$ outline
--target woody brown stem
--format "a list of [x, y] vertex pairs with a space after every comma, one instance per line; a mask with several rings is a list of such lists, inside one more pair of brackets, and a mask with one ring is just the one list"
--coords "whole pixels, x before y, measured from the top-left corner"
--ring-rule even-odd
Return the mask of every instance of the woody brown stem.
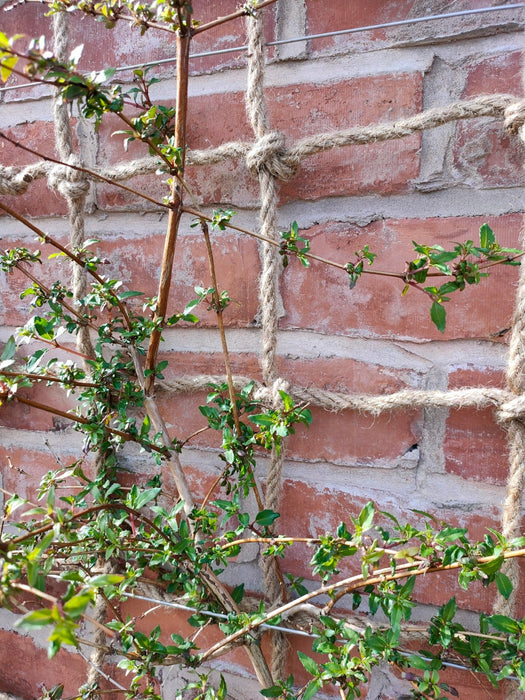
[[[176, 242], [183, 209], [183, 186], [178, 178], [174, 178], [172, 186], [171, 197], [172, 202], [169, 215], [161, 268], [158, 292], [158, 302], [155, 320], [164, 320], [166, 315], [171, 281]], [[181, 157], [179, 172], [183, 175], [185, 163], [186, 131], [188, 95], [189, 60], [189, 50], [192, 36], [188, 33], [183, 34], [179, 31], [177, 35], [177, 76], [175, 130], [174, 137], [175, 147], [180, 149]], [[145, 387], [146, 394], [152, 394], [154, 385], [154, 369], [156, 365], [161, 336], [161, 328], [157, 327], [151, 334], [145, 366], [148, 371]], [[191, 16], [188, 12], [188, 19], [191, 23]]]

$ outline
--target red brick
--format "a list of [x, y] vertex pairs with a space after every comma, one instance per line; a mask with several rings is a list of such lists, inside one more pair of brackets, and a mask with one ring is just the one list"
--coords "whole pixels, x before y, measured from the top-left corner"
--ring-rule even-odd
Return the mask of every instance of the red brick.
[[[18, 269], [10, 273], [0, 272], [0, 293], [3, 303], [0, 309], [0, 323], [5, 326], [11, 326], [24, 325], [31, 316], [42, 315], [43, 311], [30, 308], [31, 297], [20, 299], [20, 294], [34, 283]], [[51, 261], [47, 258], [58, 250], [49, 244], [41, 243], [32, 231], [27, 230], [27, 236], [4, 237], [2, 241], [2, 252], [18, 247], [27, 248], [32, 254], [40, 249], [42, 264], [35, 264], [28, 270], [42, 283], [49, 286], [58, 281], [62, 282], [67, 285], [70, 277], [70, 271], [69, 264], [62, 258], [56, 258]], [[69, 239], [65, 236], [55, 235], [51, 227], [46, 225], [44, 233], [50, 233], [61, 245], [67, 245]]]
[[[486, 338], [508, 326], [512, 313], [517, 275], [516, 268], [498, 267], [476, 288], [471, 287], [455, 295], [447, 305], [447, 326], [444, 336], [435, 328], [430, 318], [430, 300], [413, 289], [402, 298], [403, 281], [394, 279], [382, 278], [366, 273], [358, 282], [354, 290], [349, 290], [345, 272], [313, 261], [308, 271], [293, 259], [282, 278], [283, 297], [287, 315], [281, 322], [283, 328], [310, 328], [323, 333], [348, 334], [389, 337], [411, 337], [419, 339]], [[314, 227], [300, 233], [311, 240], [312, 253], [342, 264], [355, 259], [354, 252], [367, 244], [378, 256], [372, 268], [381, 271], [403, 272], [406, 262], [416, 257], [411, 241], [453, 247], [453, 242], [477, 238], [481, 224], [488, 221], [502, 245], [517, 247], [521, 220], [519, 214], [496, 217], [390, 220], [372, 223], [365, 227], [335, 223]], [[313, 299], [316, 303], [304, 303]]]
[[[398, 0], [386, 4], [380, 0], [374, 0], [364, 3], [348, 3], [343, 0], [336, 0], [323, 7], [317, 3], [307, 3], [308, 34], [314, 34], [360, 27], [401, 20], [410, 16], [414, 2], [409, 2]], [[312, 41], [313, 51], [318, 52], [325, 50], [340, 50], [366, 46], [370, 48], [376, 43], [385, 38], [385, 30], [372, 30], [364, 32], [322, 39], [316, 39]]]
[[[49, 472], [61, 468], [65, 468], [78, 459], [82, 459], [82, 467], [86, 474], [90, 475], [92, 468], [92, 460], [90, 455], [82, 455], [79, 450], [69, 445], [67, 432], [59, 453], [44, 444], [48, 435], [43, 434], [41, 443], [39, 447], [0, 447], [0, 468], [3, 480], [3, 488], [10, 493], [16, 493], [21, 497], [36, 502], [40, 480]], [[66, 495], [65, 489], [59, 493], [59, 495]], [[17, 518], [20, 511], [17, 511]]]
[[[192, 41], [191, 54], [243, 46], [247, 45], [246, 28], [246, 17], [240, 17], [196, 35]], [[191, 59], [190, 66], [191, 71], [197, 73], [214, 71], [243, 66], [246, 62], [246, 50], [200, 58]], [[210, 3], [205, 0], [198, 0], [193, 2], [194, 18], [203, 25], [219, 17], [226, 16], [238, 10], [240, 5], [234, 0], [219, 0], [219, 2]], [[275, 37], [275, 29], [276, 9], [274, 5], [264, 9], [264, 37], [266, 42], [273, 41]], [[270, 59], [275, 52], [272, 48], [268, 46], [267, 55]]]
[[[2, 669], [0, 681], [0, 690], [28, 698], [40, 697], [44, 685], [48, 689], [59, 683], [64, 683], [64, 697], [76, 695], [79, 687], [86, 682], [87, 664], [78, 654], [62, 649], [52, 660], [48, 659], [46, 649], [38, 648], [29, 637], [5, 630], [0, 630], [0, 662]], [[24, 659], [20, 664], [15, 661]]]
[[[501, 119], [488, 122], [484, 119], [467, 121], [458, 123], [454, 148], [454, 164], [462, 181], [477, 187], [499, 187], [523, 185], [525, 181], [523, 170], [524, 151], [520, 139], [506, 133]], [[468, 98], [478, 95], [504, 92], [519, 96], [523, 94], [521, 79], [521, 51], [494, 55], [472, 63], [469, 67], [463, 98]]]
[[[305, 480], [284, 479], [280, 508], [281, 516], [277, 522], [277, 529], [280, 535], [315, 538], [328, 533], [335, 533], [340, 522], [344, 522], [352, 532], [351, 516], [356, 517], [368, 498], [350, 495], [327, 483], [324, 487], [308, 484], [306, 471]], [[466, 609], [490, 611], [495, 591], [477, 585], [465, 592], [457, 585], [457, 573], [453, 572], [431, 573], [418, 577], [414, 593], [415, 600], [426, 604], [441, 605], [453, 595], [457, 596], [458, 604]], [[457, 527], [467, 527], [472, 541], [482, 540], [487, 527], [500, 528], [496, 508], [479, 509], [475, 512], [461, 511], [455, 508], [437, 508], [426, 504], [420, 507], [434, 515], [438, 521]], [[398, 518], [400, 523], [410, 522], [417, 527], [424, 527], [424, 519], [400, 503], [399, 499], [388, 494], [384, 484], [377, 484], [371, 474], [369, 496], [377, 495], [374, 499], [377, 510], [385, 510]], [[282, 570], [307, 579], [312, 578], [309, 562], [314, 552], [314, 548], [301, 544], [295, 544], [287, 548]], [[334, 582], [359, 573], [360, 565], [357, 557], [341, 561], [339, 576], [334, 577]], [[383, 524], [388, 531], [393, 529], [390, 521], [378, 515], [375, 521]], [[293, 502], [293, 510], [285, 506]]]
[[508, 94], [521, 95], [523, 91], [521, 79], [522, 69], [522, 51], [515, 51], [494, 55], [479, 61], [472, 61], [468, 68], [468, 73], [464, 93], [465, 98], [483, 94], [499, 93], [504, 92]]
[[[497, 484], [505, 484], [508, 473], [508, 450], [506, 432], [496, 423], [494, 410], [488, 409], [478, 411], [463, 408], [459, 410], [451, 410], [448, 418], [444, 443], [444, 447], [447, 471], [467, 479]], [[502, 373], [485, 370], [465, 369], [452, 373], [449, 388], [458, 388], [464, 386], [494, 386], [501, 387], [505, 384]]]
[[[251, 324], [256, 315], [258, 302], [257, 298], [258, 292], [252, 280], [260, 264], [255, 240], [226, 233], [212, 234], [212, 243], [219, 289], [228, 291], [233, 300], [224, 313], [225, 324], [245, 326]], [[156, 296], [158, 289], [158, 279], [164, 243], [164, 234], [154, 234], [145, 230], [143, 240], [113, 237], [100, 243], [101, 253], [111, 261], [104, 269], [104, 274], [109, 274], [124, 280], [126, 289], [143, 291], [146, 297]], [[182, 230], [177, 242], [173, 281], [168, 310], [169, 316], [182, 310], [188, 302], [196, 298], [194, 286], [211, 287], [209, 266], [205, 245], [200, 229]], [[199, 326], [216, 326], [216, 313], [208, 310], [205, 302], [193, 310], [200, 321]], [[255, 271], [248, 276], [245, 271]], [[137, 305], [142, 306], [142, 298]]]
[[[26, 216], [43, 216], [64, 215], [67, 211], [67, 206], [63, 197], [57, 192], [49, 188], [45, 179], [39, 179], [30, 184], [25, 194], [17, 196], [2, 196], [2, 202], [19, 213]], [[46, 156], [56, 157], [52, 122], [33, 121], [4, 130], [8, 136]], [[38, 158], [18, 148], [4, 139], [0, 139], [0, 159], [3, 165], [22, 166], [38, 161]]]
[[506, 133], [501, 121], [489, 124], [476, 120], [458, 124], [456, 139], [454, 146], [454, 164], [459, 178], [463, 183], [477, 187], [483, 187], [490, 188], [523, 186], [525, 179], [523, 172], [524, 150], [519, 139]]
[[[418, 441], [419, 425], [416, 420], [417, 414], [406, 412], [374, 418], [352, 411], [344, 411], [337, 415], [312, 406], [313, 422], [308, 429], [302, 425], [296, 426], [296, 434], [287, 441], [286, 456], [291, 460], [324, 461], [347, 465], [361, 464], [390, 466], [393, 460], [401, 458], [410, 446]], [[297, 386], [311, 386], [342, 391], [364, 391], [372, 393], [389, 393], [406, 385], [394, 370], [386, 370], [360, 362], [335, 358], [319, 359], [314, 360], [284, 360], [280, 362], [282, 376]], [[197, 395], [159, 396], [163, 413], [170, 416], [170, 424], [180, 440], [206, 424], [197, 407], [205, 402], [205, 392]], [[173, 374], [216, 373], [225, 374], [221, 355], [205, 356], [192, 355], [176, 355], [170, 363], [170, 368], [164, 373], [167, 379]], [[252, 376], [257, 379], [260, 375], [255, 358], [248, 356], [238, 356], [234, 354], [231, 359], [234, 373]], [[212, 447], [219, 445], [218, 436], [209, 431], [192, 439], [191, 444]], [[371, 429], [388, 431], [389, 441], [375, 441], [370, 439]]]

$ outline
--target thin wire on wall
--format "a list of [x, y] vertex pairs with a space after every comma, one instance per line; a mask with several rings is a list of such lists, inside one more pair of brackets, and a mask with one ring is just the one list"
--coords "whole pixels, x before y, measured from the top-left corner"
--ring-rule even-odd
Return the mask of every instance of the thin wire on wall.
[[[525, 6], [524, 2], [502, 5], [451, 12], [376, 24], [301, 36], [267, 42], [267, 46], [280, 46], [290, 44], [363, 32], [411, 25], [420, 23], [481, 14], [503, 10], [523, 9]], [[140, 68], [160, 66], [176, 62], [175, 56], [163, 59], [137, 64], [124, 65], [116, 68], [116, 72], [125, 72]], [[249, 47], [245, 45], [219, 49], [190, 54], [190, 58], [194, 59], [244, 51]], [[8, 91], [33, 88], [40, 83], [24, 83], [26, 84], [0, 87], [0, 93]]]

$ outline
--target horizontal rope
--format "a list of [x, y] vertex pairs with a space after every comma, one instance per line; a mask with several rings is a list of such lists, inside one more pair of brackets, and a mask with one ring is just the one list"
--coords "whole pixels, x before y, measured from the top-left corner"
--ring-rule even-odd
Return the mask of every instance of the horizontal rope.
[[[470, 100], [459, 101], [444, 107], [433, 108], [407, 118], [385, 123], [324, 133], [300, 139], [291, 148], [286, 148], [284, 135], [274, 130], [254, 142], [228, 142], [216, 148], [201, 150], [188, 150], [187, 165], [197, 166], [217, 164], [226, 159], [245, 157], [248, 169], [255, 174], [264, 169], [274, 176], [282, 180], [290, 179], [303, 159], [324, 151], [352, 145], [361, 145], [406, 137], [416, 132], [440, 126], [454, 121], [482, 117], [503, 118], [505, 129], [514, 134], [525, 124], [525, 101], [509, 94], [479, 96]], [[33, 181], [56, 174], [56, 164], [40, 161], [20, 168], [0, 166], [0, 195], [22, 195]], [[84, 175], [96, 181], [98, 176], [116, 182], [121, 182], [140, 175], [152, 174], [159, 168], [159, 160], [153, 156], [122, 163], [116, 166], [97, 169], [92, 176]], [[56, 177], [51, 177], [55, 186]]]
[[[432, 407], [439, 407], [456, 409], [470, 407], [476, 409], [493, 408], [497, 410], [497, 420], [501, 423], [525, 419], [525, 397], [519, 397], [506, 390], [492, 387], [468, 387], [444, 391], [407, 389], [385, 395], [356, 394], [331, 391], [313, 387], [303, 387], [288, 385], [287, 392], [296, 401], [319, 407], [331, 412], [338, 412], [352, 410], [376, 416], [397, 409], [410, 409], [417, 410]], [[210, 385], [218, 385], [226, 382], [226, 375], [185, 376], [170, 380], [159, 381], [158, 388], [170, 393], [190, 393], [210, 389]], [[259, 382], [254, 382], [253, 398], [273, 407], [274, 389]], [[253, 380], [243, 376], [235, 376], [234, 381], [235, 389], [239, 391]]]

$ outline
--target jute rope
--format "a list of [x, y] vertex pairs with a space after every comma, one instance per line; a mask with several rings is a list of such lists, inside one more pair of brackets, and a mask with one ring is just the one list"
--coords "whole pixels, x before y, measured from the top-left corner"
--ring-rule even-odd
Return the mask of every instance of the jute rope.
[[[262, 266], [259, 284], [260, 315], [262, 331], [261, 368], [264, 381], [273, 388], [273, 406], [278, 407], [282, 401], [278, 389], [285, 388], [283, 380], [279, 380], [276, 358], [278, 320], [279, 316], [279, 273], [282, 268], [277, 247], [263, 241], [260, 248]], [[256, 16], [247, 18], [248, 68], [246, 99], [246, 109], [253, 130], [258, 143], [266, 142], [271, 134], [266, 104], [264, 78], [265, 68], [263, 14], [257, 11]], [[262, 159], [257, 168], [261, 196], [260, 215], [260, 233], [267, 238], [276, 241], [279, 235], [277, 228], [277, 205], [276, 176]], [[279, 451], [273, 446], [266, 480], [265, 509], [277, 511], [281, 489], [281, 476], [284, 457], [284, 443]], [[273, 604], [284, 602], [277, 561], [274, 557], [261, 556], [260, 563], [264, 575], [267, 599]], [[272, 648], [271, 671], [274, 679], [283, 679], [288, 647], [288, 643], [283, 633], [275, 630], [272, 634]]]
[[[407, 118], [385, 123], [318, 134], [300, 139], [287, 150], [284, 135], [276, 131], [263, 131], [255, 143], [243, 142], [230, 142], [213, 149], [189, 150], [187, 154], [187, 165], [202, 166], [216, 164], [230, 158], [245, 158], [247, 167], [256, 176], [263, 168], [279, 180], [287, 180], [294, 175], [301, 161], [322, 151], [353, 145], [361, 145], [406, 137], [416, 132], [437, 127], [454, 121], [482, 117], [500, 118], [504, 120], [505, 129], [515, 134], [523, 124], [525, 117], [525, 101], [508, 94], [478, 96], [469, 100], [459, 101], [444, 107], [433, 108]], [[54, 164], [41, 161], [19, 168], [0, 165], [0, 195], [23, 195], [33, 181], [50, 175], [54, 171], [59, 175]], [[97, 175], [115, 182], [122, 182], [137, 176], [155, 173], [159, 165], [158, 158], [145, 157], [110, 167], [98, 168], [93, 175], [83, 173], [80, 180], [97, 180]], [[75, 191], [70, 179], [64, 188], [69, 187], [71, 192]]]
[[[525, 482], [525, 418], [519, 414], [512, 417], [508, 423], [509, 463], [509, 472], [505, 499], [503, 504], [502, 521], [502, 534], [509, 539], [519, 536], [522, 531], [522, 501]], [[521, 268], [507, 362], [507, 389], [514, 398], [509, 402], [514, 404], [525, 403], [525, 264]], [[506, 572], [513, 585], [513, 592], [507, 601], [500, 597], [496, 600], [495, 611], [510, 616], [515, 614], [519, 580], [519, 561], [506, 562]], [[514, 133], [518, 133], [525, 143], [524, 119], [513, 121], [509, 128]], [[525, 244], [525, 236], [522, 230], [522, 245]], [[523, 73], [523, 82], [525, 88], [525, 73]]]
[[[56, 188], [64, 197], [68, 205], [70, 228], [70, 244], [73, 250], [80, 248], [85, 239], [84, 214], [84, 206], [90, 184], [80, 171], [68, 167], [55, 165], [48, 173], [48, 181], [51, 187]], [[54, 124], [56, 148], [61, 162], [80, 165], [80, 159], [73, 151], [73, 137], [67, 104], [61, 99], [60, 90], [56, 88], [53, 101], [54, 111]], [[68, 13], [60, 12], [53, 15], [54, 41], [54, 48], [55, 54], [59, 61], [66, 61], [68, 57]], [[86, 295], [86, 272], [78, 265], [72, 262], [72, 283], [74, 299], [76, 303]], [[80, 326], [77, 336], [77, 346], [80, 352], [90, 357], [94, 357], [94, 351], [89, 334], [89, 329], [85, 326]]]
[[[59, 191], [67, 202], [69, 214], [70, 234], [70, 245], [73, 250], [80, 248], [85, 239], [84, 207], [90, 184], [81, 172], [67, 166], [55, 165], [47, 170], [49, 185]], [[73, 137], [67, 104], [63, 100], [57, 88], [53, 98], [55, 142], [59, 158], [64, 164], [81, 165], [81, 159], [73, 152]], [[99, 670], [104, 662], [105, 655], [106, 637], [103, 626], [106, 620], [107, 604], [103, 594], [96, 592], [92, 616], [97, 624], [93, 631], [93, 642], [95, 646], [90, 658], [90, 663], [86, 681], [88, 685], [96, 686], [100, 676]], [[60, 12], [53, 15], [54, 49], [56, 57], [61, 61], [66, 61], [68, 57], [68, 23], [69, 17], [66, 12]], [[73, 297], [76, 303], [85, 296], [87, 289], [86, 271], [77, 264], [73, 263], [71, 269]], [[89, 357], [94, 357], [95, 353], [89, 334], [89, 329], [85, 326], [80, 326], [76, 338], [77, 350]], [[104, 467], [105, 452], [98, 450], [96, 469], [98, 474]], [[101, 572], [110, 573], [112, 565], [110, 561], [99, 559], [99, 568]]]
[[[287, 384], [286, 390], [296, 402], [303, 402], [336, 413], [347, 410], [378, 416], [385, 412], [402, 409], [424, 409], [430, 406], [452, 408], [462, 408], [471, 407], [479, 410], [485, 408], [495, 408], [498, 422], [504, 424], [512, 420], [525, 420], [525, 397], [518, 397], [508, 390], [491, 387], [470, 387], [446, 391], [407, 389], [386, 395], [358, 394], [325, 390], [314, 386], [306, 387]], [[190, 393], [207, 390], [210, 384], [220, 384], [226, 381], [225, 375], [198, 375], [196, 376], [184, 376], [170, 380], [159, 380], [157, 384], [158, 388], [170, 393]], [[253, 398], [271, 407], [274, 399], [274, 386], [268, 387], [262, 382], [254, 382]], [[234, 387], [239, 390], [254, 380], [244, 376], [234, 376]]]

